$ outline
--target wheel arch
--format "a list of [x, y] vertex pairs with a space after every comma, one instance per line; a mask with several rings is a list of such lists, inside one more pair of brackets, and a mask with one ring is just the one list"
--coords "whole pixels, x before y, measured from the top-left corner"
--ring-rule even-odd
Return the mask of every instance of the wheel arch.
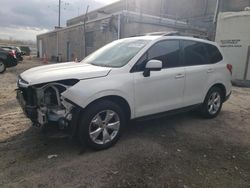
[[129, 120], [132, 116], [132, 111], [131, 106], [130, 106], [128, 101], [125, 98], [118, 95], [105, 95], [107, 96], [103, 96], [95, 99], [87, 104], [85, 108], [83, 108], [79, 106], [80, 107], [82, 111], [84, 111], [89, 107], [92, 105], [104, 100], [108, 100], [115, 103], [120, 106], [121, 106], [124, 111], [125, 114], [127, 119]]
[[4, 73], [6, 69], [6, 65], [5, 61], [0, 58], [0, 63], [4, 64], [3, 65], [3, 70], [1, 70], [0, 74]]
[[[220, 89], [221, 89], [221, 90], [223, 94], [222, 98], [223, 96], [223, 101], [225, 101], [226, 97], [226, 88], [224, 84], [220, 83], [216, 83], [211, 86], [209, 88], [206, 93], [207, 96], [207, 94], [212, 88], [216, 87]], [[205, 98], [204, 99], [205, 101]]]
[[73, 108], [74, 111], [72, 112], [74, 112], [71, 124], [72, 126], [72, 136], [76, 136], [79, 129], [79, 122], [81, 114], [84, 114], [87, 108], [88, 108], [92, 105], [104, 100], [108, 100], [113, 102], [119, 105], [120, 106], [122, 106], [122, 109], [125, 109], [124, 112], [127, 120], [130, 120], [133, 116], [132, 117], [133, 113], [131, 107], [128, 102], [125, 98], [117, 95], [108, 95], [97, 98], [86, 105], [84, 108], [67, 99], [65, 100], [67, 101], [76, 107]]

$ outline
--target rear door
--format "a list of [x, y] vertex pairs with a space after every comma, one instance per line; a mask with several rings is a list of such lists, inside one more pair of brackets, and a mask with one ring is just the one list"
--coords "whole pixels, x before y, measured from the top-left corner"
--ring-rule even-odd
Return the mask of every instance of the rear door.
[[184, 106], [188, 106], [200, 103], [203, 101], [204, 94], [203, 94], [210, 76], [212, 76], [214, 69], [210, 66], [208, 56], [208, 54], [205, 46], [204, 43], [199, 42], [190, 40], [182, 40], [181, 43], [184, 55], [183, 58], [185, 68], [186, 76], [185, 84], [184, 99]]

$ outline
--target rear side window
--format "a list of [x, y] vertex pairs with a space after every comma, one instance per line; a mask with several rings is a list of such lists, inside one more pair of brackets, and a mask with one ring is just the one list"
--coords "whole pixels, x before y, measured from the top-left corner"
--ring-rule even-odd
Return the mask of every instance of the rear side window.
[[182, 45], [184, 52], [184, 59], [185, 65], [189, 66], [196, 65], [201, 65], [208, 64], [209, 62], [206, 49], [204, 44], [200, 42], [184, 40], [182, 41]]
[[219, 62], [223, 59], [222, 55], [216, 46], [209, 44], [205, 44], [205, 46], [207, 50], [208, 54], [209, 62], [211, 64]]

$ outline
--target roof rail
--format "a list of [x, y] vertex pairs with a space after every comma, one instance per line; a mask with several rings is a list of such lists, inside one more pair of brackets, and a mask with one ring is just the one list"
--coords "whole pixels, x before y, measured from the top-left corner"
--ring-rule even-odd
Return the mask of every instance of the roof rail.
[[180, 36], [180, 33], [177, 31], [170, 31], [168, 32], [157, 32], [147, 33], [144, 35], [149, 36], [159, 36], [157, 35], [164, 36]]
[[140, 34], [133, 36], [130, 37], [146, 36], [186, 36], [195, 38], [206, 39], [208, 40], [208, 37], [204, 35], [203, 37], [203, 35], [199, 35], [192, 33], [181, 33], [178, 31], [167, 31], [169, 32], [165, 31], [167, 32], [154, 32], [150, 33]]
[[167, 32], [154, 32], [142, 34], [138, 34], [134, 36], [131, 37], [146, 36], [180, 36], [180, 33], [177, 31], [169, 31], [171, 32], [167, 31], [169, 32], [165, 31]]

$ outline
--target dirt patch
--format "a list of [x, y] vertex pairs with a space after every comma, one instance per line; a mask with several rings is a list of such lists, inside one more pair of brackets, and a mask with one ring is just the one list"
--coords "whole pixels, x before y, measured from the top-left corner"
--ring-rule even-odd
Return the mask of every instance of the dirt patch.
[[[221, 114], [215, 119], [205, 120], [193, 113], [188, 113], [147, 121], [129, 123], [120, 141], [113, 147], [104, 151], [96, 152], [89, 150], [82, 153], [81, 148], [75, 141], [68, 138], [48, 135], [31, 126], [31, 122], [24, 116], [15, 98], [16, 79], [19, 73], [31, 67], [41, 65], [40, 60], [27, 60], [15, 67], [7, 70], [1, 77], [0, 92], [0, 187], [170, 187], [179, 187], [183, 188], [194, 187], [233, 187], [250, 187], [250, 89], [244, 88], [233, 88], [233, 94], [229, 101], [224, 104]], [[54, 154], [58, 156], [51, 159], [47, 157]]]

